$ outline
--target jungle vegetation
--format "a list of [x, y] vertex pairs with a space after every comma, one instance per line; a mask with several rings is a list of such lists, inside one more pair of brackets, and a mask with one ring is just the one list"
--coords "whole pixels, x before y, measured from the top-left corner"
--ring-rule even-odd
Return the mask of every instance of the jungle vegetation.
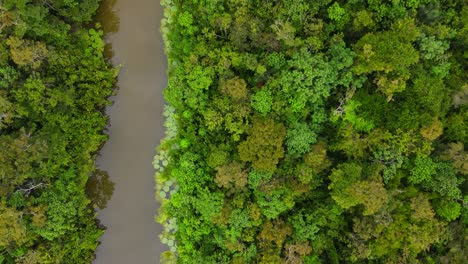
[[163, 261], [185, 263], [464, 263], [468, 257], [466, 244], [468, 217], [467, 205], [468, 143], [468, 6], [464, 0], [352, 0], [346, 1], [308, 0], [162, 0], [165, 7], [164, 34], [169, 62], [169, 83], [164, 95], [173, 109], [169, 112], [171, 136], [160, 146], [163, 154], [156, 159], [159, 180], [158, 195], [163, 203], [158, 220], [167, 226], [161, 239], [172, 248], [162, 256]]
[[[94, 186], [107, 178], [104, 172], [96, 171], [94, 161], [97, 151], [107, 138], [103, 133], [108, 119], [103, 113], [104, 107], [110, 102], [106, 99], [112, 93], [117, 73], [106, 61], [103, 55], [102, 31], [93, 27], [92, 18], [99, 5], [99, 0], [2, 0], [0, 4], [0, 263], [91, 263], [102, 229], [96, 221], [94, 208], [101, 205], [101, 200], [94, 204], [86, 193], [88, 178]], [[98, 192], [91, 190], [90, 194], [100, 196]]]

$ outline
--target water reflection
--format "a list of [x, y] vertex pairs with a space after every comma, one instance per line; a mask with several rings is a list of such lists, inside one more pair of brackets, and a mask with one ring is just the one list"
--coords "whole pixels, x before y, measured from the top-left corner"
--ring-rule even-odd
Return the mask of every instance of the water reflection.
[[[108, 172], [97, 169], [88, 180], [86, 187], [86, 193], [93, 203], [94, 207], [97, 209], [102, 209], [106, 208], [107, 203], [111, 198], [115, 188], [115, 184], [111, 181]], [[96, 13], [93, 23], [99, 23], [105, 35], [118, 32], [120, 25], [120, 19], [114, 10], [117, 0], [103, 0], [100, 5]], [[115, 55], [111, 43], [106, 42], [104, 49], [104, 55], [109, 61]]]
[[103, 0], [100, 5], [99, 9], [97, 11], [95, 19], [97, 21], [100, 23], [104, 32], [109, 33], [118, 32], [120, 24], [120, 18], [119, 18], [114, 10], [114, 7], [117, 1], [118, 0]]
[[[119, 31], [120, 23], [120, 19], [116, 13], [114, 9], [115, 3], [116, 5], [117, 0], [102, 0], [99, 9], [97, 10], [95, 18], [95, 22], [97, 22], [101, 25], [101, 29], [103, 30], [106, 35], [117, 32]], [[109, 60], [114, 56], [114, 53], [111, 42], [106, 42], [104, 49], [104, 53], [105, 57]]]
[[102, 170], [97, 169], [94, 173], [88, 180], [86, 187], [86, 191], [88, 196], [92, 201], [95, 207], [95, 208], [104, 209], [112, 196], [115, 186], [114, 182], [111, 181], [107, 172]]

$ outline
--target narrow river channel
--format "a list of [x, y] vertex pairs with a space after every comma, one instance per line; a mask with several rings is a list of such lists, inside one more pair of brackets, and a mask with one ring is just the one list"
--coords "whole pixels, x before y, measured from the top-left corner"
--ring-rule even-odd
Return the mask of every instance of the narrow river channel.
[[163, 44], [159, 29], [162, 12], [159, 0], [104, 0], [103, 7], [109, 9], [111, 5], [113, 12], [101, 11], [97, 18], [104, 26], [104, 30], [108, 31], [106, 39], [112, 46], [114, 53], [112, 60], [113, 65], [123, 64], [119, 77], [117, 95], [112, 98], [114, 104], [106, 109], [110, 119], [108, 131], [110, 138], [101, 151], [97, 164], [100, 169], [107, 171], [115, 185], [114, 193], [106, 208], [99, 212], [99, 219], [107, 228], [97, 252], [95, 264], [146, 264], [159, 263], [159, 256], [162, 248], [158, 238], [161, 228], [154, 221], [157, 205], [154, 198], [154, 187], [152, 161], [156, 147], [163, 134], [163, 118], [162, 114], [163, 104], [162, 91], [166, 84], [166, 60], [163, 50]]

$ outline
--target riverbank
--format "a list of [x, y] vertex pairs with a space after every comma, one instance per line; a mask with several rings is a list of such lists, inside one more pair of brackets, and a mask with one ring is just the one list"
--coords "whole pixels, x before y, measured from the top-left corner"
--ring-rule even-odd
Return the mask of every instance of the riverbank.
[[171, 249], [162, 254], [169, 263], [296, 263], [339, 263], [376, 261], [394, 263], [464, 263], [463, 234], [468, 218], [463, 180], [468, 172], [466, 168], [468, 136], [468, 105], [461, 103], [467, 91], [463, 51], [467, 49], [468, 9], [461, 1], [443, 1], [435, 3], [402, 1], [391, 4], [361, 1], [165, 1], [165, 38], [169, 63], [168, 84], [164, 94], [175, 115], [168, 114], [177, 133], [163, 144], [153, 164], [158, 171], [157, 197], [163, 201], [158, 220], [166, 227], [161, 239]]
[[102, 111], [109, 102], [107, 98], [112, 94], [118, 71], [110, 66], [103, 55], [104, 47], [102, 32], [91, 23], [94, 14], [99, 5], [99, 0], [84, 1], [50, 1], [46, 4], [35, 1], [0, 1], [0, 132], [0, 263], [6, 264], [19, 263], [61, 263], [88, 264], [93, 260], [99, 237], [105, 232], [96, 224], [95, 200], [87, 191], [90, 176], [97, 174], [93, 159], [108, 137], [103, 133], [108, 120]]

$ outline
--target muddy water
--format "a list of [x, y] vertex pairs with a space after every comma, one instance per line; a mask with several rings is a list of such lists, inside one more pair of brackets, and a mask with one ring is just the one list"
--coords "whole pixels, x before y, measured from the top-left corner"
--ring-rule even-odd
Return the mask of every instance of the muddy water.
[[113, 52], [112, 64], [116, 65], [123, 64], [119, 77], [117, 95], [112, 98], [114, 104], [107, 109], [111, 124], [108, 129], [109, 140], [103, 148], [97, 161], [98, 168], [108, 172], [110, 178], [115, 184], [114, 192], [105, 209], [99, 211], [99, 219], [107, 228], [97, 252], [95, 264], [146, 264], [159, 263], [159, 257], [162, 247], [158, 238], [161, 228], [153, 221], [157, 206], [154, 197], [154, 187], [152, 162], [155, 148], [163, 134], [162, 126], [163, 122], [162, 113], [163, 104], [162, 91], [166, 84], [166, 61], [159, 29], [162, 11], [158, 0], [105, 0], [97, 19], [108, 33], [106, 39], [112, 46]]

